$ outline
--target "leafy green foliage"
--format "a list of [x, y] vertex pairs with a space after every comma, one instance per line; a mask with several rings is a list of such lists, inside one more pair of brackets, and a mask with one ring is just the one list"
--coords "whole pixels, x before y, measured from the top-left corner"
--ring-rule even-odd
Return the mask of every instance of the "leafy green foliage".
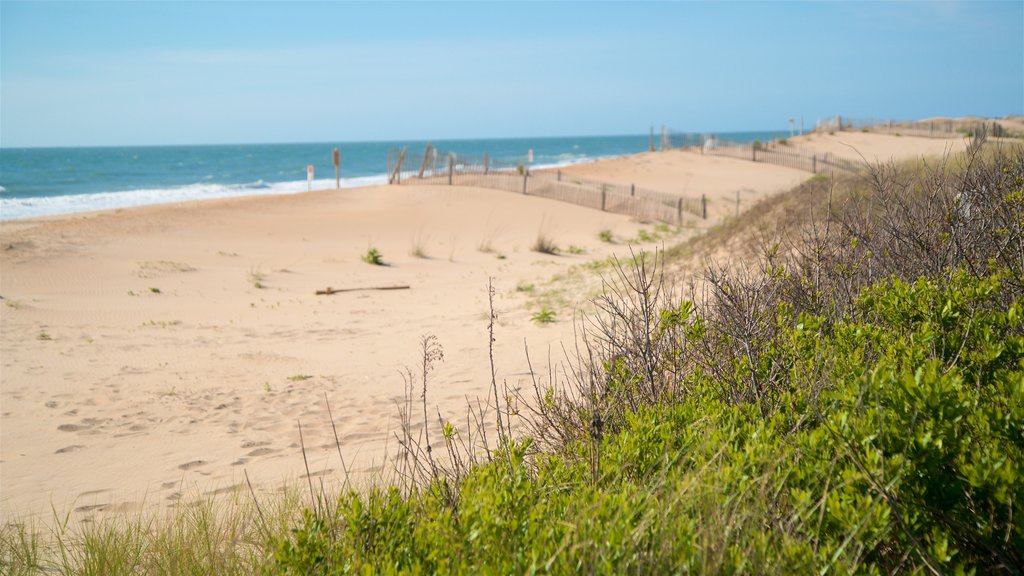
[[[690, 394], [680, 401], [624, 412], [616, 430], [597, 440], [577, 440], [558, 452], [527, 457], [529, 440], [507, 446], [487, 464], [474, 467], [459, 487], [457, 505], [449, 505], [436, 484], [403, 495], [395, 489], [346, 494], [328, 518], [307, 514], [303, 526], [278, 543], [275, 570], [285, 573], [345, 573], [366, 571], [523, 573], [532, 571], [624, 573], [733, 572], [743, 573], [880, 572], [934, 570], [951, 573], [1006, 571], [1024, 562], [1024, 477], [1024, 303], [1018, 298], [1004, 308], [1001, 278], [955, 275], [947, 286], [925, 280], [881, 282], [862, 293], [850, 318], [831, 324], [818, 317], [781, 311], [777, 320], [783, 327], [770, 361], [785, 361], [787, 388], [776, 412], [764, 418], [756, 405], [727, 403], [707, 374], [689, 375]], [[662, 331], [695, 325], [690, 304], [661, 314]], [[627, 384], [632, 377], [621, 364], [606, 366], [609, 377]], [[818, 389], [802, 388], [799, 383], [823, 376], [828, 385]], [[601, 454], [595, 475], [591, 469], [594, 450]]]
[[380, 252], [376, 248], [372, 247], [368, 249], [366, 254], [362, 256], [362, 260], [367, 263], [372, 265], [383, 266], [384, 264], [383, 258]]
[[557, 318], [556, 312], [546, 307], [544, 307], [530, 317], [532, 321], [539, 324], [547, 324], [554, 323]]

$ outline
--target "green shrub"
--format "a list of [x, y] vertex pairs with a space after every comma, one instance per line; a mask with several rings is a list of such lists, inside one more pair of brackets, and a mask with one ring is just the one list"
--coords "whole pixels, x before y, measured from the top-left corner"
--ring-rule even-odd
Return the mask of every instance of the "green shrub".
[[[935, 282], [883, 282], [864, 292], [850, 319], [830, 325], [821, 318], [783, 312], [778, 320], [784, 327], [774, 359], [788, 358], [788, 389], [779, 403], [786, 407], [765, 418], [756, 405], [728, 403], [706, 374], [689, 376], [690, 394], [679, 402], [626, 411], [617, 431], [567, 444], [561, 451], [524, 458], [529, 442], [511, 445], [512, 459], [497, 455], [489, 463], [474, 468], [458, 487], [458, 505], [450, 507], [433, 484], [403, 495], [395, 489], [345, 497], [327, 519], [309, 515], [293, 536], [278, 543], [277, 570], [286, 573], [341, 573], [377, 567], [414, 572], [576, 572], [629, 573], [722, 572], [767, 573], [935, 571], [994, 573], [1024, 561], [1024, 525], [1020, 522], [1024, 492], [1024, 301], [1001, 308], [1000, 280], [959, 274], [945, 287]], [[824, 371], [828, 383], [818, 391], [802, 383]], [[686, 323], [679, 310], [662, 317], [668, 326]]]
[[367, 263], [373, 265], [382, 266], [385, 264], [382, 255], [376, 248], [372, 247], [368, 249], [366, 254], [362, 256], [362, 260]]

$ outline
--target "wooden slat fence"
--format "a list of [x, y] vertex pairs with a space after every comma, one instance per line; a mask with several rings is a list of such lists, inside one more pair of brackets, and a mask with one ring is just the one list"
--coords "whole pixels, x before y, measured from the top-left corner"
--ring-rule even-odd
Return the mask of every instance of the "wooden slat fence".
[[557, 200], [645, 220], [682, 223], [685, 213], [706, 219], [706, 199], [681, 196], [634, 186], [606, 182], [566, 175], [558, 171], [529, 171], [525, 166], [492, 161], [487, 155], [476, 157], [444, 153], [430, 147], [425, 150], [411, 152], [406, 149], [395, 149], [388, 153], [389, 184], [415, 183], [482, 187]]
[[816, 153], [810, 154], [776, 142], [766, 144], [756, 143], [735, 143], [709, 138], [699, 150], [706, 155], [725, 156], [757, 162], [763, 162], [819, 174], [833, 174], [837, 172], [858, 173], [864, 166], [864, 162], [828, 153]]
[[940, 119], [916, 121], [903, 121], [879, 119], [861, 119], [837, 116], [819, 122], [817, 130], [822, 131], [862, 131], [911, 136], [940, 138], [965, 137], [972, 137], [984, 130], [988, 136], [1001, 137], [1009, 135], [1005, 127], [997, 121]]

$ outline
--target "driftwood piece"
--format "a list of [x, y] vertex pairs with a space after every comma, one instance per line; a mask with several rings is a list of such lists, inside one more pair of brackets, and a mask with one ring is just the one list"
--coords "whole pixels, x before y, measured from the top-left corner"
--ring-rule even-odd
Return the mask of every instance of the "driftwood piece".
[[410, 289], [410, 285], [397, 285], [395, 286], [363, 287], [335, 289], [331, 287], [322, 290], [318, 290], [314, 293], [317, 295], [330, 295], [338, 293], [358, 291], [382, 291], [403, 290]]

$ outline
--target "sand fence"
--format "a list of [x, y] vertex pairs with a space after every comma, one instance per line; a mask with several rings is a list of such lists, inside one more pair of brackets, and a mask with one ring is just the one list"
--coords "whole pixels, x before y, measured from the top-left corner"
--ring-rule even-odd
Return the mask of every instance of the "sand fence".
[[707, 201], [705, 197], [687, 197], [630, 185], [606, 182], [566, 175], [557, 170], [532, 170], [524, 164], [510, 164], [493, 160], [486, 154], [480, 157], [442, 152], [428, 144], [424, 150], [411, 151], [407, 148], [391, 150], [388, 155], [388, 180], [390, 184], [404, 184], [408, 183], [481, 187], [551, 199], [632, 217], [638, 220], [682, 223], [686, 214], [702, 218], [707, 218]]
[[1011, 135], [1007, 127], [995, 120], [938, 118], [918, 121], [900, 121], [889, 119], [863, 119], [836, 116], [819, 122], [816, 131], [861, 131], [895, 135], [940, 138], [949, 138], [957, 136], [973, 137], [982, 133], [992, 137], [1006, 137]]

